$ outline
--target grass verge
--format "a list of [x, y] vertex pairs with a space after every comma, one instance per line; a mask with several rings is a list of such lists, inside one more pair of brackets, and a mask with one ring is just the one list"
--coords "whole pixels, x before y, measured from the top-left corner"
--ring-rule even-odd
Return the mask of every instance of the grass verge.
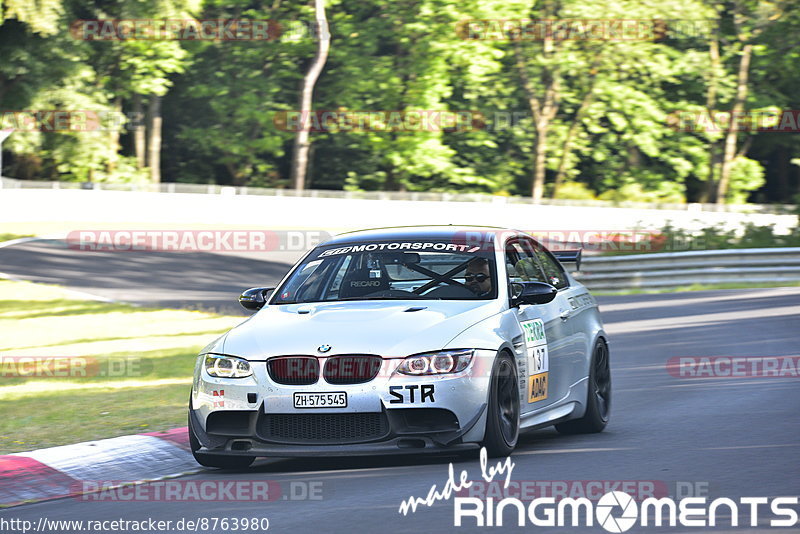
[[78, 299], [68, 290], [55, 286], [0, 280], [0, 410], [7, 415], [0, 420], [0, 454], [22, 451], [135, 433], [163, 430], [184, 425], [194, 363], [198, 351], [217, 336], [242, 321], [241, 317], [223, 316], [193, 311], [139, 308], [123, 304]]
[[652, 294], [715, 290], [722, 289], [754, 289], [784, 287], [800, 287], [800, 282], [787, 281], [771, 283], [769, 282], [757, 283], [731, 283], [709, 284], [695, 284], [670, 288], [636, 289], [631, 289], [616, 291], [591, 290], [593, 295], [598, 296], [633, 295], [634, 294]]
[[30, 237], [34, 237], [33, 234], [27, 234], [5, 233], [0, 233], [0, 243], [17, 239]]

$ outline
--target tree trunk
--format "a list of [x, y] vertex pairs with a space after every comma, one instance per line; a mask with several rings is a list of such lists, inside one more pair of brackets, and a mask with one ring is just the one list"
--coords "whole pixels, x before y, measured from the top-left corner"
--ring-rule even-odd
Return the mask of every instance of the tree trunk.
[[134, 122], [133, 127], [134, 151], [137, 163], [137, 166], [140, 170], [146, 166], [146, 142], [145, 137], [146, 133], [145, 126], [143, 119], [144, 116], [143, 111], [141, 95], [137, 93], [133, 95], [133, 102]]
[[532, 187], [532, 196], [533, 202], [537, 203], [543, 198], [545, 181], [547, 146], [547, 136], [549, 132], [550, 125], [556, 114], [558, 109], [558, 102], [560, 97], [559, 90], [559, 82], [558, 78], [551, 78], [549, 73], [544, 76], [546, 88], [544, 102], [541, 108], [541, 112], [537, 124], [537, 138], [535, 147], [535, 158], [534, 177]]
[[110, 127], [109, 136], [109, 147], [110, 151], [109, 158], [106, 167], [107, 172], [110, 176], [114, 172], [117, 166], [119, 154], [120, 144], [119, 142], [120, 138], [122, 123], [116, 121], [122, 116], [122, 104], [121, 100], [118, 96], [114, 101], [114, 107], [115, 119]]
[[311, 111], [314, 87], [319, 76], [326, 62], [330, 45], [330, 37], [325, 10], [325, 0], [315, 0], [315, 5], [317, 32], [319, 38], [317, 52], [314, 60], [306, 74], [302, 83], [300, 102], [300, 128], [295, 137], [293, 158], [291, 169], [291, 179], [295, 190], [304, 190], [308, 165], [308, 158], [310, 145]]
[[148, 156], [147, 161], [150, 171], [150, 178], [152, 183], [157, 184], [161, 183], [160, 166], [161, 136], [162, 121], [161, 112], [161, 97], [157, 95], [153, 94], [150, 99], [149, 108], [149, 121], [147, 151]]
[[699, 201], [702, 203], [713, 202], [716, 198], [717, 186], [716, 177], [721, 161], [721, 155], [719, 150], [720, 146], [718, 141], [709, 142], [709, 178], [707, 182], [707, 187], [705, 193], [700, 197]]
[[[719, 41], [715, 38], [710, 41], [709, 51], [711, 66], [709, 79], [706, 96], [706, 109], [711, 119], [715, 116], [716, 98], [718, 79], [718, 75], [720, 67]], [[700, 202], [707, 202], [716, 197], [716, 181], [717, 169], [719, 164], [718, 149], [718, 143], [715, 141], [710, 141], [708, 146], [709, 158], [709, 164], [706, 192], [700, 196]], [[711, 120], [705, 123], [711, 124]]]
[[736, 119], [743, 112], [748, 90], [749, 67], [752, 51], [752, 44], [745, 44], [742, 50], [739, 68], [737, 84], [737, 91], [725, 139], [723, 158], [719, 182], [716, 193], [716, 203], [721, 204], [725, 203], [728, 190], [731, 168], [736, 155], [737, 130]]
[[564, 180], [566, 173], [567, 160], [572, 148], [572, 143], [578, 131], [583, 115], [593, 100], [593, 92], [594, 88], [592, 85], [584, 96], [567, 133], [560, 158], [558, 170], [556, 175], [552, 194], [552, 198], [556, 198], [558, 191]]
[[[544, 192], [546, 164], [547, 138], [550, 124], [558, 110], [560, 98], [560, 76], [556, 69], [544, 66], [541, 78], [544, 94], [541, 100], [537, 95], [527, 70], [523, 52], [519, 42], [515, 42], [515, 55], [516, 63], [536, 129], [537, 137], [534, 146], [534, 151], [531, 194], [533, 203], [540, 202]], [[554, 56], [555, 48], [552, 37], [545, 37], [543, 41], [543, 55], [547, 58]]]
[[531, 196], [534, 202], [539, 202], [544, 194], [544, 182], [545, 168], [547, 165], [547, 135], [550, 129], [550, 125], [546, 123], [536, 129], [536, 141], [533, 152], [533, 187], [531, 187]]
[[771, 185], [774, 187], [768, 187], [768, 193], [772, 200], [779, 202], [786, 202], [790, 197], [790, 177], [789, 179], [791, 164], [791, 153], [786, 146], [777, 146], [776, 163], [776, 169], [774, 175], [774, 182], [766, 185]]
[[538, 203], [543, 196], [545, 179], [547, 148], [547, 138], [549, 131], [549, 122], [543, 122], [537, 126], [537, 134], [534, 147], [534, 168], [532, 188], [532, 199], [534, 203]]

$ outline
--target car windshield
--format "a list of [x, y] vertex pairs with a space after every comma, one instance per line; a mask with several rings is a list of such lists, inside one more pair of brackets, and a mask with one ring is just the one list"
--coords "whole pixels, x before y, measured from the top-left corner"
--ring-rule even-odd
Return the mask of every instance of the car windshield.
[[399, 241], [398, 240], [318, 247], [295, 269], [290, 277], [276, 292], [271, 304], [282, 304], [333, 301], [401, 299], [470, 300], [487, 300], [497, 297], [496, 271], [494, 257], [484, 249], [442, 241]]

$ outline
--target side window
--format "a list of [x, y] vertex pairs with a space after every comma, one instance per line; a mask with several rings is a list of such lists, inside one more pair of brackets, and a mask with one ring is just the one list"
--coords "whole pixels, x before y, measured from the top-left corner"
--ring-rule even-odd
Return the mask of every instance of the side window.
[[512, 242], [507, 246], [506, 257], [507, 270], [509, 274], [509, 282], [536, 281], [547, 282], [545, 277], [532, 250], [528, 247], [524, 247], [518, 242]]
[[541, 246], [536, 246], [536, 255], [540, 261], [546, 277], [546, 282], [549, 283], [558, 289], [561, 289], [570, 286], [565, 272], [558, 262], [551, 257], [549, 253], [544, 250]]
[[328, 279], [333, 263], [324, 261], [318, 264], [316, 262], [321, 260], [315, 260], [308, 265], [301, 273], [305, 277], [306, 271], [310, 271], [308, 275], [303, 279], [301, 284], [296, 290], [296, 296], [298, 299], [305, 298], [319, 298], [322, 291], [325, 280]]
[[508, 283], [520, 282], [523, 281], [516, 271], [515, 267], [518, 260], [518, 253], [513, 244], [508, 243], [506, 247], [505, 261], [506, 265], [507, 279]]
[[304, 291], [303, 286], [307, 280], [311, 277], [321, 264], [322, 264], [323, 260], [314, 260], [305, 265], [301, 271], [296, 276], [292, 284], [286, 287], [280, 297], [281, 300], [289, 300], [296, 297], [298, 292]]

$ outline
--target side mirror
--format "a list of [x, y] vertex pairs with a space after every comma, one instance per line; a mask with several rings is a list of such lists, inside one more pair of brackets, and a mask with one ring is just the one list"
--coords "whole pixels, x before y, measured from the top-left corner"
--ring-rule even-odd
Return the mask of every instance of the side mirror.
[[557, 289], [553, 286], [546, 283], [534, 281], [515, 283], [510, 283], [510, 294], [511, 292], [510, 302], [512, 307], [516, 307], [522, 304], [543, 304], [551, 302], [557, 296]]
[[268, 292], [274, 290], [274, 288], [256, 287], [258, 288], [251, 288], [246, 290], [239, 296], [238, 301], [245, 309], [254, 311], [262, 308], [266, 303], [266, 296]]

